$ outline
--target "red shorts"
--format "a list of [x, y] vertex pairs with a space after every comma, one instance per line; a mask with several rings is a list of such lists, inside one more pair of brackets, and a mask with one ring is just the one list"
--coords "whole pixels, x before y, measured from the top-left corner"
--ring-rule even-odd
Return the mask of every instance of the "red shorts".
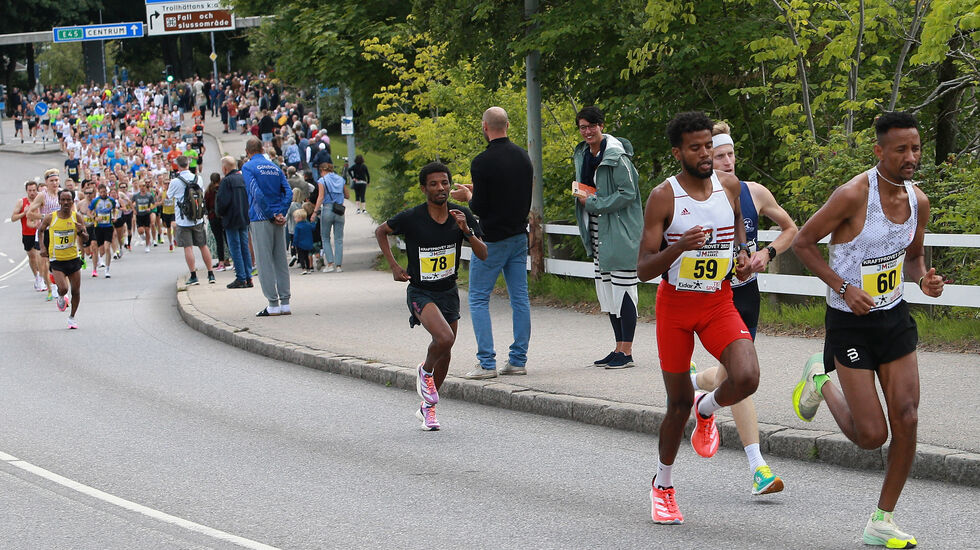
[[674, 373], [684, 373], [689, 371], [694, 345], [694, 334], [696, 333], [707, 351], [719, 361], [726, 346], [739, 339], [752, 339], [750, 334], [734, 305], [730, 283], [725, 281], [721, 290], [710, 294], [706, 293], [676, 290], [674, 286], [665, 282], [659, 284], [656, 305], [656, 330], [658, 350], [662, 371]]

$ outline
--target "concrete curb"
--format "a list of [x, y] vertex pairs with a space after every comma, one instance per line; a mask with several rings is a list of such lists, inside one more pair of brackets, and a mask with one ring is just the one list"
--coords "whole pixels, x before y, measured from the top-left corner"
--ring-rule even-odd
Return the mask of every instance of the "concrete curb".
[[[519, 411], [560, 418], [617, 429], [657, 435], [665, 413], [665, 408], [571, 395], [544, 392], [504, 382], [500, 378], [488, 380], [470, 380], [448, 376], [440, 391], [440, 396]], [[414, 392], [416, 381], [415, 369], [327, 351], [268, 338], [228, 324], [207, 315], [196, 309], [180, 278], [177, 282], [177, 304], [181, 317], [188, 326], [210, 337], [249, 352], [319, 370], [354, 377], [386, 386]], [[767, 454], [806, 461], [816, 461], [853, 468], [882, 471], [887, 460], [887, 448], [862, 450], [840, 433], [792, 428], [780, 425], [759, 423], [760, 449]], [[911, 476], [980, 488], [980, 454], [919, 443]], [[740, 450], [742, 446], [733, 420], [720, 420], [718, 424], [722, 446]], [[695, 424], [692, 417], [685, 429], [685, 437], [689, 438]]]
[[57, 153], [61, 153], [60, 148], [56, 148], [44, 150], [25, 150], [15, 147], [10, 144], [0, 146], [0, 153], [6, 153], [26, 155], [39, 155]]
[[208, 136], [215, 140], [218, 145], [219, 153], [219, 158], [225, 156], [225, 152], [223, 144], [220, 138], [209, 131], [204, 131], [204, 135]]

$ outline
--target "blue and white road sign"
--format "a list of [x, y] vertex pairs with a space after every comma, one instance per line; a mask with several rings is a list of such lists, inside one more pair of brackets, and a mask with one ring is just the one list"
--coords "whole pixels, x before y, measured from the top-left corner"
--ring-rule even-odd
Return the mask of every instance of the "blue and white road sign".
[[143, 22], [120, 23], [91, 25], [67, 27], [57, 27], [53, 29], [53, 41], [57, 43], [83, 41], [134, 38], [140, 38], [144, 36]]
[[37, 115], [43, 117], [48, 113], [48, 106], [44, 101], [36, 103], [34, 111]]

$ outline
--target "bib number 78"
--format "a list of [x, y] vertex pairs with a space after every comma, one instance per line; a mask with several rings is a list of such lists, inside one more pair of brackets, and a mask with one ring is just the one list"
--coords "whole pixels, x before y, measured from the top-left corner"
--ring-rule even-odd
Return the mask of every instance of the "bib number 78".
[[445, 270], [447, 267], [447, 256], [440, 256], [438, 257], [429, 259], [432, 263], [432, 271], [441, 270]]

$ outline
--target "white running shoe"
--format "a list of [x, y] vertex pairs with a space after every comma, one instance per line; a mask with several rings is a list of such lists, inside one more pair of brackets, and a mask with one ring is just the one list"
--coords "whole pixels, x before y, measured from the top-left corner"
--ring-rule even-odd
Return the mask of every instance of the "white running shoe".
[[68, 329], [78, 329], [78, 327], [77, 323], [74, 319], [73, 317], [69, 317], [67, 321]]
[[334, 272], [335, 270], [335, 268], [331, 266], [325, 266], [327, 267], [323, 267], [321, 271], [323, 273], [327, 273]]
[[337, 266], [334, 271], [337, 273], [339, 273], [343, 272], [342, 268], [339, 266]]
[[150, 250], [149, 246], [146, 246], [145, 249], [145, 253], [149, 253], [150, 251]]
[[863, 534], [863, 542], [867, 545], [885, 546], [887, 548], [896, 548], [900, 549], [909, 548], [915, 548], [917, 544], [916, 538], [900, 530], [893, 520], [893, 512], [884, 512], [880, 514], [877, 510], [869, 520]]

